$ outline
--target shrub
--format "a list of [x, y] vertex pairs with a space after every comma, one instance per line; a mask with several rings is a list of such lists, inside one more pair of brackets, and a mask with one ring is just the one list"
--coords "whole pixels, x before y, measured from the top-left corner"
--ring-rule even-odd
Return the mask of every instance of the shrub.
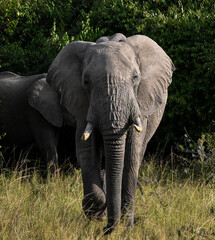
[[174, 159], [175, 163], [180, 166], [183, 166], [184, 169], [184, 173], [189, 174], [192, 172], [194, 176], [207, 182], [215, 182], [215, 133], [210, 134], [206, 133], [207, 134], [202, 134], [200, 138], [196, 141], [193, 140], [187, 132], [184, 136], [184, 144], [180, 144], [177, 146], [178, 150], [176, 155], [175, 153]]
[[34, 0], [30, 1], [20, 0], [0, 0], [0, 71], [8, 70], [25, 75], [46, 72], [53, 59], [63, 46], [72, 40], [81, 40], [94, 41], [102, 35], [111, 35], [116, 32], [121, 32], [127, 36], [135, 34], [144, 34], [155, 40], [168, 54], [172, 58], [176, 68], [172, 84], [169, 89], [169, 97], [165, 115], [159, 128], [152, 140], [153, 152], [159, 142], [161, 147], [168, 141], [172, 144], [183, 140], [184, 126], [190, 134], [196, 140], [205, 132], [215, 131], [213, 126], [215, 103], [215, 87], [214, 83], [215, 61], [214, 57], [215, 51], [215, 20], [215, 3], [211, 0], [196, 1], [180, 0], [151, 0], [147, 1], [121, 0], [67, 0], [63, 2], [55, 0]]

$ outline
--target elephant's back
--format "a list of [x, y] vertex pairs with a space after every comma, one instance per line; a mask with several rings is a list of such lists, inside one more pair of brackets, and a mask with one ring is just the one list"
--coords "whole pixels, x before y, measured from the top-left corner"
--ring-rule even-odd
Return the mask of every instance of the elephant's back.
[[3, 71], [5, 72], [0, 72], [0, 79], [17, 78], [16, 77], [18, 78], [19, 76], [20, 78], [20, 76], [12, 72], [8, 71]]
[[19, 113], [19, 115], [24, 112], [27, 104], [27, 92], [31, 85], [36, 81], [40, 79], [43, 75], [43, 74], [26, 77], [17, 75], [10, 72], [2, 72], [4, 73], [0, 73], [0, 117], [1, 119], [8, 115], [9, 114], [11, 116], [18, 115], [14, 113]]
[[29, 76], [20, 76], [14, 73], [10, 72], [3, 72], [1, 73], [0, 74], [0, 98], [3, 97], [10, 97], [15, 98], [21, 96], [25, 97], [24, 96], [28, 88], [36, 81], [42, 78], [46, 78], [47, 73]]

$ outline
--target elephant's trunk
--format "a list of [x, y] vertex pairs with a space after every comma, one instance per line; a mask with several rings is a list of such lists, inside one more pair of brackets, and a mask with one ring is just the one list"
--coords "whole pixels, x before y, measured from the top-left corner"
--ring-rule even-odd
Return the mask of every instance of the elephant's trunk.
[[122, 136], [118, 136], [114, 134], [113, 136], [104, 136], [104, 144], [106, 160], [105, 164], [106, 172], [107, 195], [107, 202], [108, 218], [108, 222], [107, 226], [105, 230], [108, 233], [112, 232], [117, 225], [120, 217], [121, 211], [121, 199], [122, 181], [122, 177], [124, 164], [125, 144], [125, 138], [126, 138], [125, 134]]

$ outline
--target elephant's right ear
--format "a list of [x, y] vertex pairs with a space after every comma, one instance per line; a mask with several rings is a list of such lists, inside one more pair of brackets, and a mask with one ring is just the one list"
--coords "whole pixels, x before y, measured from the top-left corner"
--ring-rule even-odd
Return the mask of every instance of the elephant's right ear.
[[34, 108], [39, 111], [48, 122], [57, 127], [61, 127], [63, 123], [63, 120], [62, 113], [57, 92], [52, 89], [51, 88], [48, 83], [47, 83], [45, 78], [44, 78], [37, 81], [32, 85], [28, 91], [28, 103]]

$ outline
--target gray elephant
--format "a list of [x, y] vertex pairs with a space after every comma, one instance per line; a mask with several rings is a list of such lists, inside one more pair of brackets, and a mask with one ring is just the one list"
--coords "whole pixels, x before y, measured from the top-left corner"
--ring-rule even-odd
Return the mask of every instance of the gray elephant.
[[[59, 102], [59, 98], [56, 92], [53, 91], [46, 82], [46, 74], [42, 74], [26, 77], [20, 76], [10, 72], [2, 72], [0, 75], [0, 121], [3, 126], [7, 136], [3, 139], [5, 144], [13, 144], [22, 147], [35, 142], [38, 146], [41, 153], [42, 162], [49, 164], [51, 172], [54, 173], [58, 165], [58, 155], [57, 150], [59, 130], [58, 126], [63, 124], [59, 123], [54, 125], [46, 120], [46, 114], [42, 114], [30, 105], [30, 101], [32, 101], [33, 96], [31, 96], [32, 91], [35, 92], [34, 84], [37, 83], [44, 88], [45, 94], [44, 96], [40, 96], [41, 101], [36, 104], [41, 104], [51, 118], [56, 119], [61, 113]], [[42, 89], [36, 89], [39, 91]]]
[[[167, 89], [172, 80], [174, 66], [171, 60], [163, 50], [152, 40], [146, 36], [138, 35], [126, 38], [123, 34], [116, 34], [111, 37], [101, 37], [96, 43], [79, 41], [70, 43], [62, 49], [49, 68], [46, 80], [35, 81], [29, 91], [28, 101], [32, 108], [40, 112], [51, 125], [61, 127], [63, 123], [71, 125], [76, 127], [76, 154], [81, 167], [84, 191], [84, 196], [82, 204], [85, 214], [91, 219], [103, 219], [107, 210], [108, 222], [103, 231], [107, 234], [111, 233], [116, 227], [121, 216], [126, 216], [129, 226], [133, 226], [134, 222], [135, 200], [135, 194], [137, 186], [138, 172], [147, 144], [155, 132], [162, 118], [167, 99]], [[105, 182], [101, 174], [102, 167], [106, 172]], [[54, 96], [53, 101], [49, 99], [50, 94]], [[106, 186], [104, 190], [104, 181]]]
[[[42, 114], [46, 114], [46, 118], [56, 126], [61, 126], [62, 122], [76, 126], [76, 149], [77, 157], [81, 167], [84, 191], [83, 208], [86, 215], [91, 219], [103, 219], [107, 206], [108, 223], [104, 230], [108, 234], [116, 227], [121, 216], [126, 215], [129, 227], [134, 225], [135, 195], [137, 184], [138, 172], [147, 144], [155, 132], [162, 118], [167, 99], [167, 89], [172, 80], [172, 74], [174, 70], [174, 66], [171, 60], [163, 50], [152, 40], [145, 36], [137, 35], [126, 38], [123, 34], [116, 34], [111, 37], [101, 37], [96, 43], [79, 41], [71, 43], [61, 50], [50, 67], [47, 76], [47, 83], [38, 81], [35, 85], [35, 91], [30, 100], [31, 105], [39, 110]], [[38, 102], [42, 103], [41, 96], [45, 96], [46, 88], [41, 84], [48, 84], [52, 90], [59, 93], [62, 113], [55, 118], [49, 113], [45, 113], [46, 107], [42, 104], [38, 106]], [[103, 180], [100, 173], [103, 165], [106, 172], [106, 190], [103, 189]]]

